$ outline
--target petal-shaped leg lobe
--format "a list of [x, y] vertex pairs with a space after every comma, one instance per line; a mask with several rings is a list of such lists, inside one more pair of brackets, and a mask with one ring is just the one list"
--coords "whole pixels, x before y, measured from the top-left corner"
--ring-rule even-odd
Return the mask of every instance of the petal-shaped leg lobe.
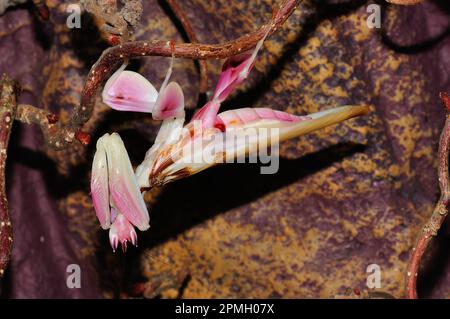
[[175, 82], [170, 82], [167, 86], [163, 88], [159, 95], [153, 110], [152, 115], [154, 119], [161, 120], [179, 118], [184, 118], [185, 113], [184, 110], [185, 105], [184, 102], [184, 95], [182, 90], [180, 86]]
[[97, 147], [92, 166], [91, 181], [91, 194], [95, 211], [98, 218], [103, 229], [107, 229], [111, 226], [110, 207], [110, 201], [108, 177], [108, 167], [106, 149], [104, 144], [109, 138], [109, 134], [106, 134], [97, 141]]
[[121, 111], [125, 111], [144, 112], [148, 113], [152, 112], [153, 108], [158, 96], [158, 93], [152, 84], [140, 74], [132, 71], [124, 71], [124, 65], [112, 75], [105, 85], [102, 95], [103, 102], [112, 108]]
[[142, 231], [149, 229], [149, 214], [136, 180], [134, 172], [124, 145], [120, 137], [117, 133], [113, 133], [110, 137], [109, 143], [106, 144], [108, 158], [109, 180], [109, 188], [111, 196], [112, 206], [117, 208], [130, 222]]

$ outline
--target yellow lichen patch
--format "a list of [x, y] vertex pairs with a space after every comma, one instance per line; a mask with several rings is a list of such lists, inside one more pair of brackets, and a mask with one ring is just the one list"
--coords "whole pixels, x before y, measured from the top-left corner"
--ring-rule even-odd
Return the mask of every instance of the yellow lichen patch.
[[356, 237], [358, 233], [358, 228], [355, 224], [350, 222], [346, 220], [343, 220], [340, 222], [342, 226], [345, 231], [349, 232], [352, 237]]
[[386, 171], [382, 168], [374, 161], [365, 154], [356, 154], [348, 159], [344, 159], [342, 162], [342, 168], [349, 172], [360, 174], [366, 174], [375, 178], [386, 178], [388, 175]]
[[353, 38], [357, 42], [362, 42], [367, 40], [374, 35], [376, 29], [370, 29], [367, 24], [367, 14], [361, 14], [358, 12], [353, 14], [346, 16], [342, 18], [347, 23], [351, 24], [354, 27], [350, 27], [344, 32], [343, 36]]
[[401, 167], [402, 174], [403, 173], [410, 175], [414, 173], [410, 171], [410, 159], [416, 149], [416, 145], [419, 139], [426, 137], [430, 137], [432, 133], [431, 129], [424, 130], [420, 128], [420, 125], [417, 118], [410, 114], [406, 114], [396, 119], [388, 121], [391, 128], [392, 133], [397, 137], [397, 140], [401, 148], [402, 148], [405, 160]]
[[324, 20], [324, 21], [320, 23], [317, 29], [317, 32], [321, 34], [325, 37], [333, 40], [337, 39], [338, 33], [338, 32], [335, 27], [334, 29], [333, 23], [329, 20]]
[[400, 167], [398, 164], [393, 164], [389, 166], [388, 171], [389, 175], [394, 176], [399, 176], [401, 172]]
[[389, 55], [385, 61], [384, 64], [385, 62], [386, 67], [393, 71], [397, 71], [402, 63], [406, 61], [404, 60], [407, 60], [407, 57], [402, 56], [404, 57], [399, 56]]
[[332, 87], [326, 84], [322, 84], [320, 87], [322, 91], [323, 92], [329, 96], [344, 98], [349, 97], [349, 93], [346, 91], [341, 87]]
[[401, 217], [402, 216], [393, 214], [395, 216], [389, 216], [389, 218], [386, 218], [387, 215], [392, 212], [387, 211], [381, 220], [378, 221], [374, 226], [372, 231], [375, 238], [382, 238], [393, 229], [398, 226], [403, 222]]
[[[282, 43], [276, 41], [266, 40], [264, 43], [264, 49], [268, 51], [271, 55], [274, 55], [278, 57], [282, 54], [284, 46]], [[266, 63], [262, 63], [260, 64], [264, 64]]]
[[[200, 271], [208, 270], [211, 281], [219, 280], [226, 289], [224, 296], [231, 292], [234, 286], [239, 288], [238, 295], [250, 297], [262, 296], [269, 297], [272, 293], [285, 294], [288, 290], [288, 295], [294, 296], [298, 291], [298, 284], [309, 279], [293, 269], [291, 261], [299, 260], [296, 269], [301, 268], [303, 262], [314, 258], [318, 247], [316, 240], [320, 235], [316, 230], [311, 229], [302, 237], [291, 228], [286, 220], [282, 220], [279, 226], [282, 234], [276, 237], [262, 233], [253, 227], [226, 222], [223, 218], [219, 217], [208, 223], [209, 233], [203, 233], [195, 232], [190, 235], [191, 240], [186, 247], [191, 253], [192, 257], [200, 267], [190, 268], [191, 275], [195, 278], [201, 277]], [[191, 280], [186, 288], [184, 298], [216, 297], [213, 286], [207, 282], [199, 280]], [[292, 277], [287, 283], [281, 284], [277, 278], [278, 272], [271, 272], [261, 269], [259, 260], [265, 260], [274, 269], [285, 269], [285, 276]], [[249, 242], [253, 243], [251, 247], [247, 245], [236, 246], [237, 251], [231, 253], [221, 250], [221, 246], [226, 242], [233, 243], [237, 241], [245, 243]], [[258, 281], [258, 276], [264, 276], [265, 280], [260, 284], [265, 287], [266, 295], [256, 294], [250, 283]], [[286, 249], [285, 241], [289, 241], [292, 248]], [[235, 273], [242, 273], [241, 277], [235, 277]], [[220, 254], [221, 258], [216, 257]]]
[[321, 83], [330, 78], [334, 75], [334, 65], [330, 63], [326, 63], [319, 66], [317, 71], [312, 72], [310, 76], [311, 76], [312, 80], [317, 83]]
[[84, 192], [79, 191], [72, 194], [64, 200], [60, 201], [61, 210], [65, 211], [71, 222], [69, 224], [69, 230], [77, 234], [83, 243], [77, 252], [81, 257], [94, 256], [96, 249], [96, 236], [93, 236], [97, 230], [101, 230], [94, 212], [92, 201], [89, 195]]
[[[337, 62], [336, 65], [336, 76], [344, 80], [349, 80], [354, 71], [352, 66], [346, 63], [342, 62]], [[359, 81], [355, 79], [354, 79], [354, 81]]]

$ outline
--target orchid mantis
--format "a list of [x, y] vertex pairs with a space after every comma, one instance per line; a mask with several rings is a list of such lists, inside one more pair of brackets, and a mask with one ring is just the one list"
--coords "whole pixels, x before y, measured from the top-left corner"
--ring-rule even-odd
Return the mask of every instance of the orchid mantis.
[[[148, 150], [142, 163], [133, 171], [128, 155], [118, 133], [106, 134], [98, 140], [92, 168], [91, 189], [94, 207], [102, 228], [110, 230], [110, 241], [114, 252], [120, 243], [125, 252], [128, 242], [137, 245], [137, 238], [134, 226], [143, 232], [149, 228], [149, 215], [141, 193], [152, 187], [163, 185], [172, 181], [192, 175], [216, 164], [223, 163], [225, 158], [249, 155], [256, 149], [309, 133], [315, 130], [367, 113], [367, 106], [346, 106], [335, 108], [305, 116], [298, 116], [267, 108], [248, 108], [231, 110], [219, 113], [220, 105], [235, 88], [247, 78], [266, 36], [259, 41], [252, 54], [244, 54], [230, 58], [225, 62], [212, 99], [201, 108], [185, 126], [184, 97], [181, 87], [175, 82], [168, 82], [172, 72], [174, 56], [159, 92], [143, 77], [135, 72], [125, 71], [126, 63], [114, 73], [105, 85], [102, 97], [104, 102], [114, 109], [122, 111], [130, 111], [151, 113], [154, 119], [163, 121], [153, 146]], [[260, 129], [267, 129], [267, 133], [263, 138], [260, 133]], [[192, 161], [192, 156], [201, 159]], [[232, 139], [235, 143], [226, 143]]]

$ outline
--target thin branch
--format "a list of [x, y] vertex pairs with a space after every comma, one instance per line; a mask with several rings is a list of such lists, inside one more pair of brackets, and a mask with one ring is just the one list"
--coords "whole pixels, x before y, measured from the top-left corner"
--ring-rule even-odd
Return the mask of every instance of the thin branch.
[[415, 246], [407, 268], [407, 297], [413, 299], [417, 299], [417, 287], [416, 289], [418, 272], [422, 258], [433, 237], [436, 236], [448, 213], [447, 207], [450, 202], [449, 171], [449, 161], [448, 163], [450, 148], [450, 97], [445, 93], [441, 93], [440, 96], [447, 110], [446, 121], [442, 132], [440, 138], [438, 154], [438, 176], [441, 195], [439, 200], [435, 207], [433, 212], [430, 218], [423, 228], [422, 232]]
[[[178, 4], [176, 0], [166, 0], [167, 4], [168, 4], [178, 20], [179, 20], [185, 31], [191, 43], [197, 43], [198, 39], [196, 35], [194, 30], [189, 22], [185, 13], [182, 9]], [[199, 85], [201, 93], [205, 93], [208, 88], [208, 75], [207, 62], [204, 60], [199, 60], [200, 81], [200, 85]]]
[[17, 106], [16, 101], [16, 97], [18, 89], [17, 84], [5, 75], [4, 74], [0, 80], [0, 278], [2, 278], [8, 265], [12, 249], [12, 227], [8, 211], [8, 205], [5, 182], [5, 169], [6, 165], [7, 151], [12, 124], [15, 116]]

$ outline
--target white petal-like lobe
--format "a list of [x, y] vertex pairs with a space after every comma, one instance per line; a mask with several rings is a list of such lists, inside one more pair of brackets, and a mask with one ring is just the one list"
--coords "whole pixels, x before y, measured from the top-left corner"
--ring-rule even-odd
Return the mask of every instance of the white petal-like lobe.
[[106, 154], [105, 143], [109, 138], [109, 134], [106, 134], [97, 141], [96, 152], [93, 161], [91, 179], [91, 192], [95, 211], [98, 218], [103, 229], [107, 229], [111, 226], [109, 194], [108, 173], [107, 158]]
[[110, 137], [109, 143], [107, 143], [108, 152], [109, 186], [112, 203], [132, 224], [142, 231], [149, 229], [149, 216], [146, 205], [136, 181], [132, 166], [123, 142], [117, 133], [113, 133]]

